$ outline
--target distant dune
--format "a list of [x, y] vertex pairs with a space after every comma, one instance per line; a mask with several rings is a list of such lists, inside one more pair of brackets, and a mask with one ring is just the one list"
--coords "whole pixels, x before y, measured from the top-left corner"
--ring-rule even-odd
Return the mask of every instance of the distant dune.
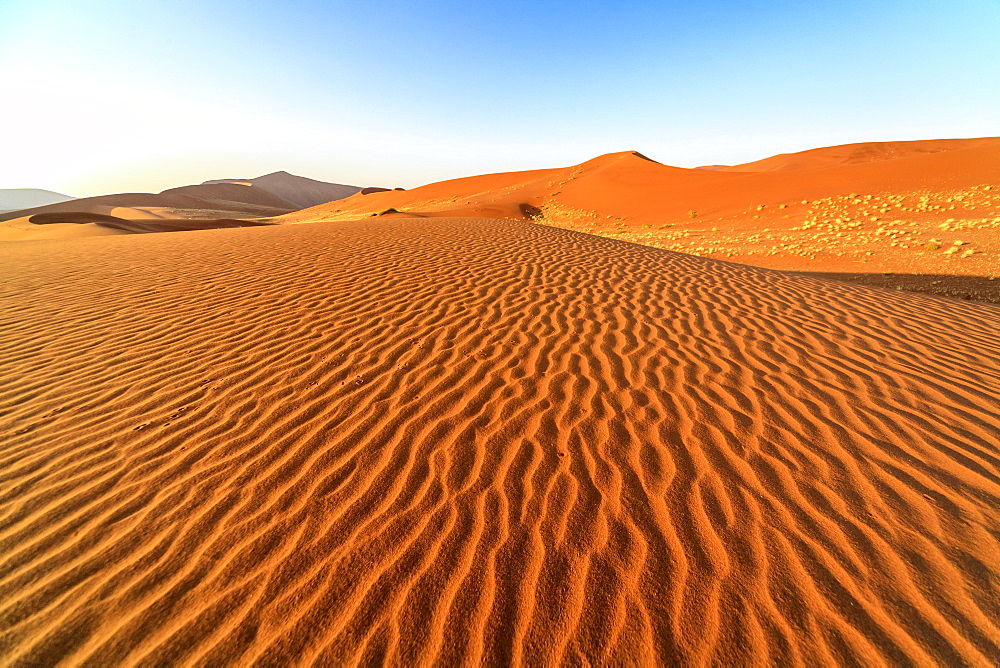
[[[252, 227], [269, 224], [253, 220], [211, 218], [213, 219], [191, 219], [152, 218], [135, 220], [104, 214], [85, 212], [64, 212], [34, 214], [28, 221], [35, 226], [66, 226], [71, 225], [82, 227], [93, 225], [108, 231], [135, 234], [161, 232], [187, 231], [236, 227]], [[65, 235], [68, 236], [91, 236], [87, 235]]]
[[48, 190], [29, 188], [22, 188], [18, 189], [0, 189], [0, 213], [41, 206], [72, 200], [76, 198]]
[[238, 179], [207, 181], [203, 185], [234, 182], [248, 184], [267, 191], [294, 205], [298, 209], [309, 207], [345, 198], [361, 191], [362, 187], [323, 182], [279, 171], [271, 174], [251, 179]]
[[[1000, 576], [1000, 308], [803, 278], [520, 221], [477, 218], [409, 218], [391, 214], [359, 221], [1, 245], [0, 398], [0, 663], [7, 665], [995, 665], [1000, 655], [996, 582]], [[680, 173], [624, 154], [589, 163], [571, 181], [572, 170], [472, 179], [441, 193], [504, 188], [519, 202], [526, 183], [561, 179], [568, 197], [583, 198], [586, 179], [615, 193], [617, 173], [654, 180]]]
[[[84, 198], [7, 212], [0, 215], [0, 241], [58, 238], [159, 231], [180, 231], [213, 227], [211, 220], [219, 220], [217, 227], [231, 227], [240, 219], [247, 225], [258, 224], [245, 221], [281, 215], [308, 206], [331, 201], [361, 191], [359, 187], [329, 184], [280, 172], [245, 181], [223, 180], [169, 189], [158, 194], [144, 193], [125, 193]], [[128, 225], [113, 221], [118, 219], [132, 221]]]
[[227, 206], [233, 204], [260, 207], [276, 210], [296, 210], [296, 205], [290, 201], [266, 189], [257, 186], [251, 183], [225, 182], [209, 184], [183, 186], [162, 191], [160, 195], [168, 198], [176, 196], [189, 197], [212, 205], [216, 204]]

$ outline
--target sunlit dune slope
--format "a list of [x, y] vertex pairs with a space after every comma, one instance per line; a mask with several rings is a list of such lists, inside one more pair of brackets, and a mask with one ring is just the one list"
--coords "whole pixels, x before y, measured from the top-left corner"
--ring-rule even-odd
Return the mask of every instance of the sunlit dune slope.
[[399, 211], [412, 215], [447, 217], [459, 212], [470, 216], [526, 218], [525, 208], [552, 184], [565, 177], [569, 169], [548, 169], [472, 176], [430, 184], [409, 190], [384, 190], [377, 192], [359, 193], [338, 201], [302, 210], [280, 218], [276, 222], [288, 223], [354, 219], [368, 215], [389, 214]]
[[0, 400], [0, 663], [16, 665], [239, 665], [344, 664], [994, 665], [1000, 657], [996, 582], [1000, 572], [1000, 308], [801, 278], [520, 221], [382, 217], [355, 222], [6, 244], [1, 247]]
[[941, 152], [918, 152], [891, 160], [850, 163], [811, 169], [747, 173], [679, 168], [661, 164], [633, 151], [605, 155], [569, 168], [484, 175], [436, 183], [405, 191], [390, 191], [354, 196], [285, 216], [285, 222], [343, 219], [380, 213], [389, 209], [425, 215], [465, 214], [491, 216], [502, 211], [515, 218], [531, 217], [524, 212], [538, 209], [552, 220], [621, 218], [632, 225], [685, 218], [690, 212], [712, 219], [741, 214], [761, 204], [796, 203], [847, 194], [958, 188], [1000, 181], [1000, 141], [983, 140], [981, 145]]
[[734, 260], [766, 267], [808, 271], [931, 274], [995, 277], [1000, 271], [1000, 140], [988, 138], [980, 140], [948, 140], [840, 147], [778, 157], [799, 167], [758, 172], [737, 172], [679, 168], [657, 163], [633, 151], [606, 155], [569, 168], [489, 175], [431, 184], [403, 192], [391, 191], [352, 197], [277, 218], [275, 222], [303, 222], [356, 219], [367, 216], [475, 216], [526, 219], [698, 255]]
[[786, 154], [782, 154], [756, 161], [732, 166], [720, 166], [722, 171], [739, 172], [757, 172], [814, 169], [859, 163], [890, 160], [927, 154], [984, 146], [995, 147], [1000, 146], [1000, 137], [988, 137], [986, 138], [930, 140], [858, 143], [820, 148]]

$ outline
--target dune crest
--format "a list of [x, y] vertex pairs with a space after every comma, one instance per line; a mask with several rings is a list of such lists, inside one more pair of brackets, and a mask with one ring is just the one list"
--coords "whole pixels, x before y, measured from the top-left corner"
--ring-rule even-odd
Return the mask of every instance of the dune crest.
[[362, 188], [322, 182], [281, 171], [251, 179], [223, 179], [169, 189], [159, 193], [125, 193], [75, 199], [61, 196], [62, 200], [49, 198], [52, 203], [8, 211], [0, 211], [0, 241], [42, 240], [52, 238], [74, 238], [112, 234], [184, 231], [268, 224], [257, 220], [332, 201], [359, 192]]
[[1000, 657], [996, 579], [1000, 573], [1000, 416], [1000, 309], [801, 278], [518, 221], [383, 216], [365, 221], [2, 245], [1, 304], [10, 318], [0, 340], [0, 659], [4, 664], [284, 664], [309, 663], [788, 665], [792, 664], [991, 665]]
[[[991, 278], [1000, 276], [1000, 138], [875, 143], [826, 148], [767, 159], [751, 171], [720, 169], [686, 169], [658, 163], [632, 150], [607, 154], [571, 167], [484, 175], [434, 183], [402, 192], [390, 191], [353, 197], [274, 218], [276, 224], [354, 220], [392, 210], [418, 218], [467, 216], [527, 220], [693, 254], [777, 269], [843, 274], [948, 275]], [[907, 279], [896, 284], [902, 289], [940, 290], [935, 286]], [[988, 288], [962, 294], [990, 295]], [[940, 289], [941, 294], [958, 295], [952, 289]]]
[[812, 149], [804, 151], [777, 155], [753, 162], [730, 166], [721, 166], [721, 171], [734, 172], [764, 172], [818, 169], [844, 165], [883, 161], [978, 147], [1000, 147], [1000, 137], [985, 137], [980, 138], [857, 143]]
[[[758, 205], [800, 206], [816, 200], [856, 193], [881, 193], [953, 190], [1000, 182], [1000, 139], [986, 138], [978, 140], [948, 140], [851, 145], [848, 154], [882, 154], [901, 144], [920, 145], [893, 149], [903, 155], [893, 160], [834, 160], [835, 165], [809, 156], [827, 156], [831, 149], [820, 149], [766, 159], [811, 161], [811, 170], [777, 168], [754, 171], [679, 168], [657, 162], [633, 150], [602, 155], [573, 167], [482, 175], [439, 182], [404, 191], [389, 191], [354, 196], [280, 217], [279, 222], [302, 222], [356, 219], [389, 208], [428, 215], [452, 216], [457, 212], [491, 218], [500, 209], [518, 219], [520, 202], [551, 210], [551, 220], [573, 219], [583, 221], [623, 220], [628, 227], [682, 220], [693, 212], [703, 219], [752, 221]], [[803, 214], [799, 209], [793, 209], [785, 214]]]
[[237, 183], [256, 187], [277, 196], [297, 209], [309, 207], [344, 198], [363, 190], [362, 187], [324, 182], [280, 171], [250, 179], [227, 179], [206, 181], [202, 185]]

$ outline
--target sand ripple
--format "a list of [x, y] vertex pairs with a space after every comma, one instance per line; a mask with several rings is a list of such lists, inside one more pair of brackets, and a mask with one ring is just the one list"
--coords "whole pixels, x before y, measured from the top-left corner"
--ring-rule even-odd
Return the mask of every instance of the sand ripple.
[[526, 223], [459, 219], [388, 220], [11, 244], [2, 247], [0, 405], [0, 661], [6, 664], [343, 663], [559, 663], [989, 665], [998, 661], [1000, 545], [1000, 308], [787, 276]]

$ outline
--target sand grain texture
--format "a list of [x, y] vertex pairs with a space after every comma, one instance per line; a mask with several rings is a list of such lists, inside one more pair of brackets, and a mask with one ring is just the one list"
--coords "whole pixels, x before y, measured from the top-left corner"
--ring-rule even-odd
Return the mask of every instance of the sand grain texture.
[[991, 665], [998, 657], [1000, 324], [1000, 308], [795, 277], [514, 220], [389, 218], [355, 222], [30, 242], [0, 246], [2, 304], [0, 406], [0, 664], [136, 664], [551, 663]]

